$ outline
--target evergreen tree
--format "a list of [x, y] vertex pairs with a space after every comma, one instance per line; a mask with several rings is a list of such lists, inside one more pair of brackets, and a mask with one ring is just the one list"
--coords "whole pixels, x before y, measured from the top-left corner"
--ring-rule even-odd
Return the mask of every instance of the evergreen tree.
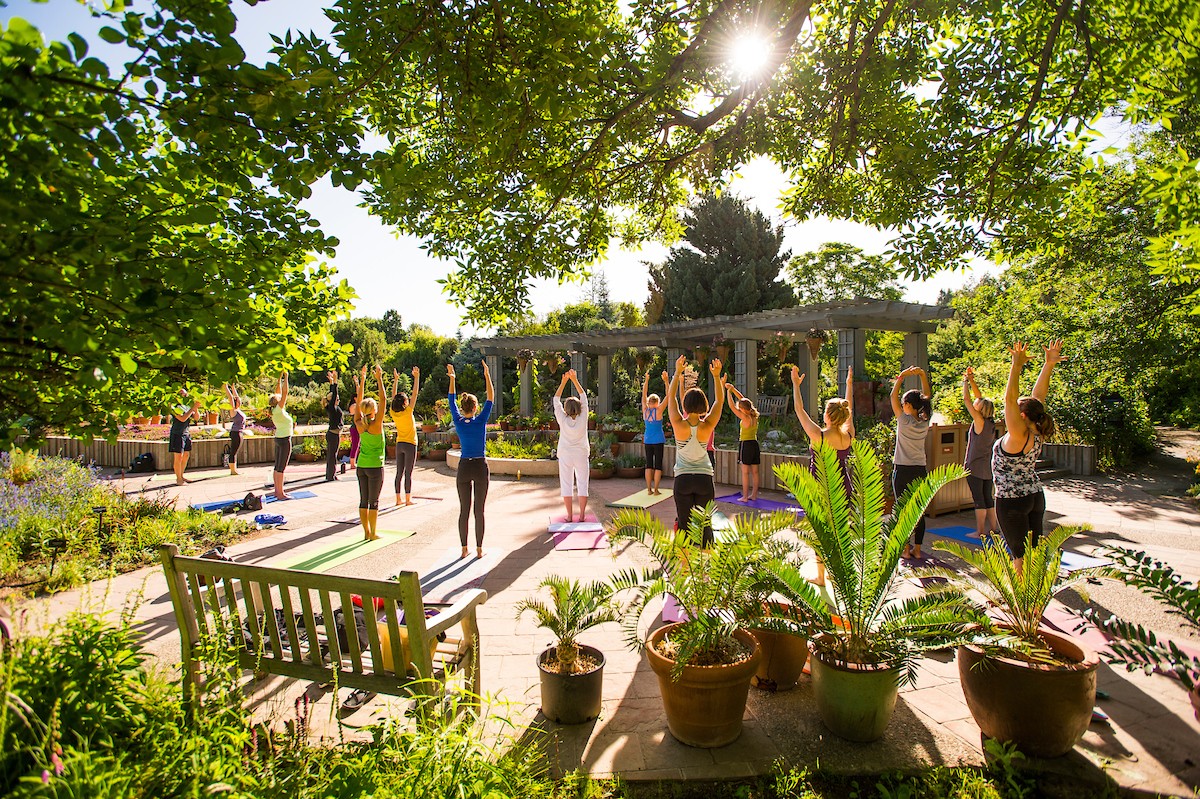
[[782, 251], [783, 226], [775, 226], [761, 213], [752, 209], [741, 199], [731, 195], [705, 195], [699, 199], [685, 217], [685, 243], [673, 248], [665, 262], [650, 267], [650, 299], [647, 304], [648, 321], [671, 322], [726, 314], [735, 315], [795, 305], [791, 290], [777, 279], [790, 254]]

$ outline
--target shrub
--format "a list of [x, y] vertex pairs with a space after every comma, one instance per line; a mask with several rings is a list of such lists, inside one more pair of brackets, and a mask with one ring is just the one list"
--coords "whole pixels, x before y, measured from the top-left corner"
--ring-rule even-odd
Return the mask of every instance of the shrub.
[[643, 456], [633, 453], [626, 453], [618, 456], [615, 461], [617, 468], [632, 469], [645, 469], [646, 461]]
[[526, 438], [507, 438], [500, 434], [486, 442], [486, 453], [488, 457], [499, 458], [524, 459], [547, 459], [551, 457], [552, 447], [550, 442], [542, 439]]

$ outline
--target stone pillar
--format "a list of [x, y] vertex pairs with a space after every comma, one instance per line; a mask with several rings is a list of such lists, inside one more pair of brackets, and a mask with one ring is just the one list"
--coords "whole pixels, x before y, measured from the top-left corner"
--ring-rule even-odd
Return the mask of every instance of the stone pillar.
[[533, 367], [532, 362], [525, 364], [524, 369], [520, 371], [519, 379], [520, 391], [520, 415], [528, 417], [534, 414], [533, 402], [532, 369]]
[[757, 404], [758, 400], [758, 377], [757, 372], [758, 342], [754, 340], [734, 340], [734, 362], [733, 377], [735, 386], [747, 397]]
[[856, 382], [868, 379], [865, 370], [865, 344], [866, 330], [856, 328], [838, 330], [838, 368], [837, 379], [840, 393], [845, 384], [848, 368], [853, 367]]
[[495, 396], [491, 415], [488, 421], [495, 421], [499, 416], [504, 415], [504, 384], [502, 368], [502, 355], [486, 355], [486, 361], [491, 374]]
[[571, 353], [570, 358], [571, 369], [575, 370], [577, 374], [577, 379], [586, 392], [588, 382], [587, 369], [587, 354], [581, 350], [576, 350]]
[[596, 411], [598, 415], [606, 415], [612, 413], [612, 359], [610, 354], [597, 355], [597, 379], [598, 383], [597, 394], [597, 406]]
[[807, 344], [802, 343], [799, 350], [798, 366], [802, 369], [801, 397], [805, 410], [813, 420], [819, 424], [823, 424], [823, 409], [819, 407], [819, 359], [812, 358]]
[[[903, 354], [902, 369], [911, 366], [917, 366], [923, 369], [928, 374], [929, 370], [928, 355], [928, 335], [924, 333], [910, 333], [905, 335], [903, 343]], [[903, 390], [913, 388], [921, 389], [922, 385], [919, 376], [914, 376], [906, 378]]]

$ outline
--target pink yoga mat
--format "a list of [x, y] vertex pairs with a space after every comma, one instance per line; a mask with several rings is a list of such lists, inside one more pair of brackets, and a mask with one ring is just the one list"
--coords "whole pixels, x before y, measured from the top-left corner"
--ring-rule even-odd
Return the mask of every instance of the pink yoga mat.
[[607, 536], [603, 530], [587, 532], [563, 532], [555, 533], [553, 537], [553, 548], [560, 551], [571, 550], [592, 550], [607, 548]]
[[680, 606], [674, 597], [668, 594], [665, 601], [661, 614], [664, 622], [671, 623], [686, 621], [690, 618]]

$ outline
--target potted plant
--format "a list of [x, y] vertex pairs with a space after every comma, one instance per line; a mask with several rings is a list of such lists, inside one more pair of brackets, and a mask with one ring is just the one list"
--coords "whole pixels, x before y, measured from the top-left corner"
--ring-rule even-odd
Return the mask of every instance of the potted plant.
[[324, 442], [321, 437], [315, 436], [304, 436], [298, 438], [293, 450], [293, 459], [297, 462], [312, 463], [324, 457], [326, 448]]
[[[636, 541], [648, 547], [659, 566], [641, 571], [630, 569], [611, 577], [615, 597], [631, 596], [620, 612], [627, 644], [636, 651], [644, 651], [658, 678], [670, 733], [684, 744], [705, 748], [725, 746], [739, 737], [749, 688], [760, 657], [758, 643], [749, 629], [763, 618], [763, 579], [774, 577], [770, 565], [787, 570], [786, 558], [795, 553], [795, 547], [775, 534], [795, 524], [795, 517], [786, 513], [738, 515], [709, 548], [701, 548], [703, 526], [710, 521], [715, 508], [711, 503], [702, 511], [695, 512], [684, 529], [672, 531], [645, 509], [627, 509], [618, 513], [609, 524], [610, 541]], [[650, 601], [671, 595], [685, 620], [661, 627], [643, 636], [639, 624]]]
[[816, 328], [812, 328], [806, 334], [806, 343], [812, 360], [818, 360], [821, 349], [830, 338], [830, 332]]
[[589, 473], [590, 479], [607, 479], [612, 477], [615, 472], [615, 464], [612, 458], [604, 454], [593, 454], [589, 461], [590, 471]]
[[421, 425], [421, 431], [426, 434], [437, 432], [438, 428], [437, 422], [432, 419], [425, 419]]
[[597, 438], [595, 447], [595, 451], [600, 454], [610, 455], [614, 458], [620, 453], [618, 437], [613, 433], [605, 433]]
[[555, 575], [549, 575], [538, 586], [550, 590], [550, 603], [535, 598], [522, 600], [516, 608], [518, 618], [528, 612], [535, 614], [538, 626], [555, 635], [555, 643], [538, 656], [537, 663], [540, 674], [542, 714], [559, 724], [577, 724], [594, 719], [600, 714], [602, 698], [604, 655], [596, 648], [578, 643], [577, 639], [584, 632], [598, 625], [619, 619], [616, 610], [610, 603], [611, 586], [604, 582], [583, 583]]
[[816, 476], [796, 462], [777, 465], [775, 473], [806, 510], [805, 522], [798, 532], [825, 564], [832, 591], [832, 608], [812, 585], [789, 574], [779, 574], [792, 609], [781, 617], [810, 639], [812, 686], [822, 720], [837, 736], [856, 741], [872, 741], [882, 736], [893, 712], [900, 685], [914, 682], [916, 660], [924, 651], [943, 648], [963, 640], [969, 627], [980, 615], [962, 593], [947, 589], [898, 600], [898, 564], [906, 542], [937, 490], [966, 474], [960, 465], [941, 466], [905, 492], [893, 517], [884, 517], [883, 473], [870, 445], [855, 439], [850, 462], [853, 491], [848, 493], [836, 455], [828, 448], [818, 449]]
[[519, 349], [516, 356], [518, 370], [518, 374], [524, 371], [527, 366], [534, 359], [534, 354], [532, 350], [527, 348]]
[[1057, 757], [1071, 750], [1087, 730], [1095, 701], [1098, 655], [1079, 641], [1043, 628], [1040, 623], [1052, 596], [1091, 578], [1115, 574], [1108, 566], [1079, 569], [1064, 577], [1060, 575], [1063, 543], [1083, 528], [1061, 526], [1034, 544], [1027, 540], [1023, 569], [1019, 574], [1001, 538], [994, 536], [982, 548], [969, 548], [956, 541], [941, 540], [933, 548], [956, 555], [980, 573], [981, 579], [946, 569], [931, 569], [924, 573], [943, 577], [961, 590], [979, 593], [1002, 619], [981, 618], [974, 639], [958, 648], [958, 670], [966, 702], [981, 732], [998, 740], [1013, 743], [1021, 753], [1041, 757]]
[[615, 461], [617, 477], [637, 479], [644, 476], [645, 464], [645, 458], [641, 455], [630, 453], [625, 453], [617, 456]]
[[427, 443], [426, 456], [432, 461], [445, 461], [447, 456], [446, 454], [451, 447], [450, 441], [432, 441]]

